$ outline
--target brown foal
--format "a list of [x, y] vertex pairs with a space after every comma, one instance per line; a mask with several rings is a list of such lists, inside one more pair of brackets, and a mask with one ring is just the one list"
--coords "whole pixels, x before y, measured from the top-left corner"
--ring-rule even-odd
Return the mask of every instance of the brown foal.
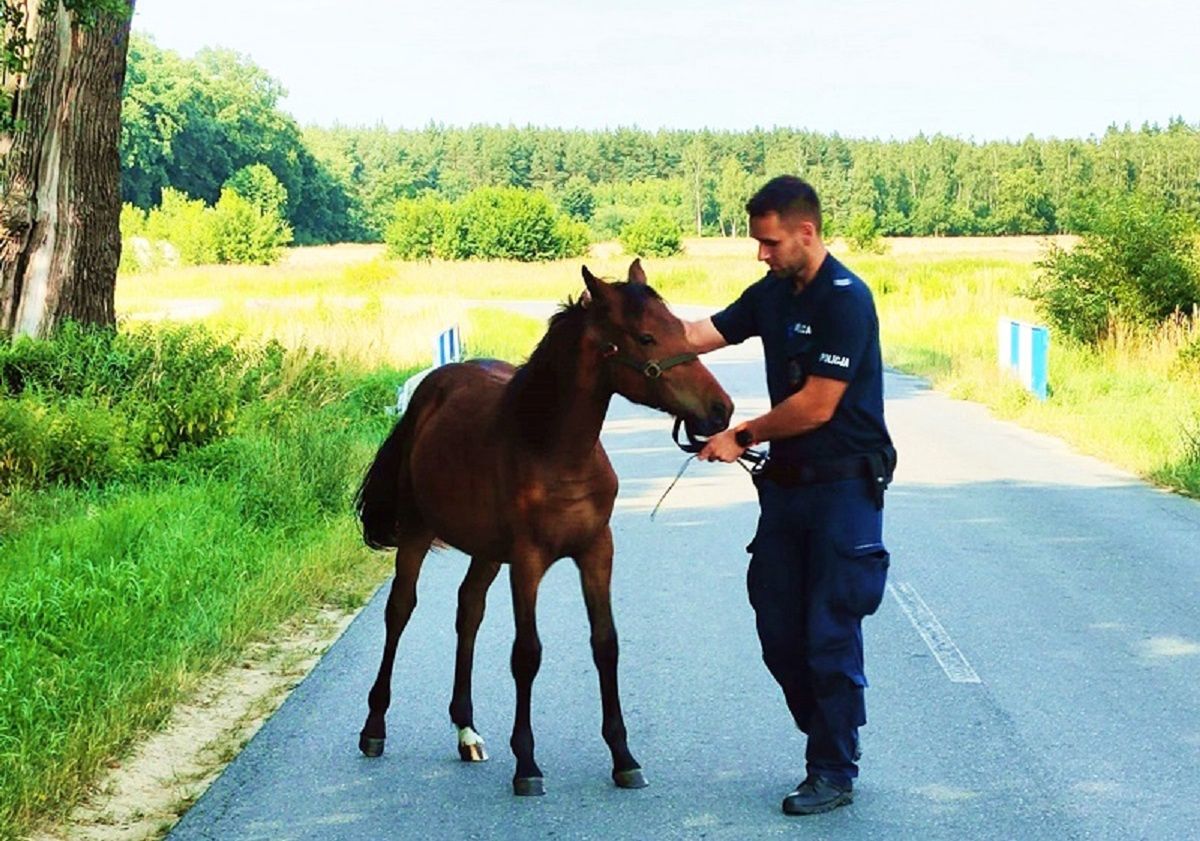
[[416, 604], [416, 584], [424, 557], [434, 540], [448, 544], [471, 556], [470, 566], [458, 592], [456, 668], [450, 715], [459, 732], [459, 755], [466, 761], [486, 759], [483, 742], [474, 731], [471, 680], [475, 637], [484, 612], [486, 594], [502, 563], [509, 563], [516, 634], [510, 662], [516, 685], [516, 712], [510, 744], [516, 759], [514, 793], [524, 795], [544, 794], [543, 775], [535, 760], [530, 715], [531, 689], [542, 658], [535, 612], [539, 582], [555, 560], [571, 556], [579, 569], [591, 630], [591, 646], [600, 681], [604, 738], [612, 753], [614, 783], [623, 788], [643, 788], [646, 779], [629, 749], [618, 692], [618, 645], [609, 596], [614, 542], [609, 524], [619, 483], [598, 437], [613, 393], [680, 417], [696, 434], [709, 435], [726, 428], [733, 408], [729, 397], [688, 346], [682, 325], [647, 282], [639, 261], [633, 261], [626, 282], [604, 282], [582, 268], [587, 292], [580, 302], [568, 302], [551, 320], [546, 334], [523, 367], [491, 360], [446, 365], [427, 375], [365, 476], [356, 501], [366, 543], [376, 548], [396, 548], [395, 575], [386, 607], [386, 639], [378, 675], [368, 697], [369, 713], [360, 736], [360, 750], [369, 757], [382, 754], [393, 663], [399, 638]]

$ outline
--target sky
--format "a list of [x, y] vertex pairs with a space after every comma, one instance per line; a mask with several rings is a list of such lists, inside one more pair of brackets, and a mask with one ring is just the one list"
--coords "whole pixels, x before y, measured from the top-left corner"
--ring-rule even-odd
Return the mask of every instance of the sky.
[[1110, 124], [1167, 123], [1173, 116], [1200, 125], [1200, 4], [1186, 0], [993, 2], [918, 0], [828, 0], [824, 2], [761, 0], [425, 0], [138, 0], [133, 25], [160, 46], [190, 56], [203, 47], [233, 48], [267, 71], [288, 93], [280, 105], [303, 125], [408, 128], [486, 124], [593, 129], [618, 127], [739, 130], [785, 127], [858, 138], [900, 139], [938, 133], [975, 141], [1100, 136]]

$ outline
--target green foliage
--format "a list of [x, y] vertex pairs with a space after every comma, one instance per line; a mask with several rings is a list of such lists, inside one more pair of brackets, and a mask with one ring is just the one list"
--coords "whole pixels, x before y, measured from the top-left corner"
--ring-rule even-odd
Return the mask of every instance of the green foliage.
[[0, 490], [20, 483], [29, 486], [40, 486], [51, 482], [72, 483], [106, 480], [127, 470], [136, 461], [136, 453], [119, 416], [88, 398], [71, 398], [53, 403], [38, 395], [29, 394], [0, 402]]
[[229, 662], [252, 639], [271, 634], [292, 615], [321, 604], [357, 605], [385, 574], [378, 561], [360, 550], [345, 513], [356, 481], [381, 433], [377, 419], [359, 413], [347, 402], [323, 407], [296, 402], [280, 419], [264, 415], [240, 429], [238, 435], [182, 459], [161, 474], [111, 489], [52, 489], [29, 501], [39, 521], [5, 533], [0, 544], [0, 621], [5, 643], [0, 649], [0, 754], [0, 838], [25, 837], [32, 823], [69, 806], [95, 776], [139, 735], [160, 725], [202, 672]]
[[1200, 216], [1200, 130], [1174, 118], [1166, 127], [1112, 128], [1098, 139], [974, 143], [938, 135], [901, 141], [858, 140], [789, 129], [756, 130], [748, 132], [524, 129], [487, 126], [452, 128], [436, 125], [417, 130], [299, 128], [277, 109], [282, 90], [264, 71], [236, 54], [208, 49], [189, 61], [135, 36], [131, 45], [122, 134], [123, 198], [147, 209], [155, 205], [166, 186], [215, 204], [221, 187], [238, 170], [257, 163], [269, 167], [287, 190], [287, 217], [299, 242], [384, 238], [397, 201], [431, 193], [451, 203], [482, 187], [548, 190], [563, 213], [590, 224], [600, 238], [614, 237], [648, 205], [663, 204], [690, 234], [742, 233], [744, 199], [769, 177], [790, 171], [811, 180], [822, 196], [828, 230], [844, 230], [855, 214], [870, 210], [882, 236], [1038, 234], [1085, 231], [1087, 198], [1102, 191], [1145, 195], [1173, 209]]
[[173, 247], [164, 241], [153, 241], [148, 234], [148, 214], [135, 206], [125, 202], [122, 206], [119, 225], [121, 234], [121, 253], [119, 274], [133, 274], [158, 269], [170, 263], [177, 255]]
[[[199, 199], [192, 200], [170, 187], [163, 191], [162, 205], [148, 212], [144, 225], [139, 223], [136, 209], [123, 210], [122, 221], [124, 238], [122, 270], [133, 271], [155, 268], [165, 262], [163, 242], [168, 244], [183, 265], [202, 265], [220, 263], [245, 264], [270, 264], [277, 261], [283, 249], [292, 240], [292, 230], [280, 214], [284, 189], [266, 168], [251, 167], [241, 172], [222, 193], [215, 207], [209, 208]], [[142, 237], [131, 237], [126, 233], [125, 224], [135, 230], [141, 229]], [[249, 192], [249, 197], [242, 196], [237, 190], [238, 185]]]
[[878, 227], [874, 214], [869, 211], [863, 211], [854, 215], [847, 224], [843, 233], [853, 251], [880, 254], [885, 251], [886, 245], [880, 236]]
[[584, 222], [589, 222], [594, 214], [596, 205], [595, 195], [587, 179], [575, 174], [564, 185], [558, 196], [558, 205], [570, 218]]
[[662, 179], [658, 180], [644, 180], [627, 183], [602, 184], [595, 187], [596, 207], [591, 224], [598, 239], [617, 239], [624, 228], [635, 220], [644, 208], [654, 206], [666, 208], [681, 230], [695, 222], [687, 205], [685, 185], [681, 179]]
[[635, 211], [629, 208], [608, 205], [602, 207], [597, 210], [591, 222], [592, 229], [599, 240], [617, 239], [621, 231], [631, 223], [635, 216]]
[[647, 208], [640, 213], [634, 221], [626, 226], [620, 233], [620, 241], [627, 254], [649, 257], [665, 257], [680, 253], [682, 249], [681, 231], [679, 225], [666, 208], [660, 206]]
[[1138, 328], [1154, 327], [1179, 310], [1189, 314], [1200, 302], [1200, 261], [1197, 253], [1196, 222], [1186, 214], [1167, 210], [1161, 203], [1135, 195], [1114, 198], [1100, 205], [1090, 220], [1090, 230], [1072, 251], [1052, 245], [1038, 265], [1042, 272], [1029, 291], [1046, 317], [1056, 327], [1083, 341], [1093, 342], [1105, 337], [1116, 321]]
[[484, 185], [550, 188], [561, 208], [584, 219], [585, 206], [566, 202], [567, 194], [585, 201], [589, 189], [595, 202], [588, 220], [599, 237], [612, 237], [644, 207], [654, 203], [668, 206], [687, 232], [711, 234], [742, 228], [743, 200], [771, 176], [791, 171], [810, 180], [821, 194], [830, 230], [843, 230], [855, 214], [870, 209], [883, 236], [1037, 234], [1081, 231], [1078, 208], [1088, 195], [1108, 189], [1154, 197], [1172, 208], [1200, 216], [1200, 183], [1192, 176], [1200, 167], [1200, 129], [1173, 119], [1167, 128], [1111, 129], [1098, 139], [975, 143], [942, 136], [921, 136], [905, 141], [857, 140], [788, 129], [756, 130], [750, 132], [522, 129], [485, 126], [407, 130], [310, 129], [304, 139], [320, 147], [322, 160], [368, 212], [368, 222], [382, 232], [395, 201], [431, 191], [450, 201]]
[[[216, 253], [216, 261], [220, 263], [269, 265], [277, 261], [283, 249], [292, 240], [292, 231], [276, 209], [265, 210], [254, 200], [245, 198], [231, 188], [224, 189], [209, 219]], [[257, 201], [270, 200], [260, 194]]]
[[[26, 16], [28, 4], [6, 0], [0, 6], [0, 78], [6, 82], [11, 78], [19, 79], [27, 74], [31, 43]], [[64, 0], [64, 6], [84, 28], [89, 29], [95, 26], [104, 15], [124, 20], [133, 12], [130, 0]], [[20, 127], [14, 118], [13, 97], [8, 84], [0, 85], [0, 135], [10, 134]], [[2, 173], [4, 159], [0, 157], [0, 173]]]
[[162, 193], [161, 205], [149, 211], [145, 227], [145, 235], [153, 241], [167, 241], [176, 249], [181, 263], [185, 265], [202, 265], [216, 263], [218, 259], [218, 249], [213, 228], [209, 221], [209, 214], [205, 203], [199, 199], [189, 199], [183, 192], [167, 187]]
[[735, 157], [731, 156], [726, 158], [721, 168], [715, 191], [715, 196], [719, 209], [721, 230], [732, 236], [748, 233], [748, 218], [745, 206], [755, 189], [754, 181]]
[[264, 216], [275, 215], [281, 222], [286, 210], [287, 190], [268, 167], [258, 162], [242, 168], [233, 174], [226, 182], [224, 186], [248, 201]]
[[300, 365], [288, 360], [280, 346], [245, 347], [232, 345], [198, 327], [144, 328], [120, 333], [68, 324], [52, 340], [21, 339], [0, 349], [0, 405], [0, 487], [104, 481], [146, 463], [209, 444], [231, 434], [245, 405], [286, 385], [293, 391], [315, 394], [318, 382], [328, 375], [328, 364], [318, 356]]
[[244, 57], [227, 50], [202, 49], [192, 60], [159, 48], [145, 36], [131, 37], [122, 110], [122, 199], [147, 210], [161, 203], [164, 190], [171, 188], [211, 206], [219, 201], [222, 189], [232, 178], [239, 193], [257, 203], [261, 195], [242, 181], [245, 168], [259, 165], [270, 170], [285, 189], [286, 205], [282, 214], [301, 242], [326, 242], [362, 238], [366, 233], [356, 220], [362, 219], [348, 195], [348, 174], [339, 175], [307, 147], [294, 120], [278, 109], [283, 87], [263, 70]]
[[560, 215], [555, 221], [554, 236], [558, 243], [559, 257], [573, 257], [586, 254], [591, 242], [591, 232], [587, 224], [564, 215]]
[[1170, 373], [1174, 377], [1200, 384], [1200, 335], [1186, 342], [1179, 347], [1176, 357], [1171, 366]]
[[480, 188], [463, 197], [453, 207], [443, 236], [441, 249], [444, 257], [455, 259], [471, 258], [508, 259], [528, 262], [550, 260], [575, 255], [569, 252], [576, 243], [562, 241], [559, 214], [545, 194], [513, 188]]
[[[0, 7], [0, 35], [4, 36], [0, 44], [0, 79], [19, 76], [25, 72], [30, 44], [25, 17], [25, 5], [20, 3], [4, 2]], [[0, 85], [0, 136], [13, 133], [18, 127], [13, 110], [13, 98], [7, 85]], [[3, 174], [3, 162], [0, 158], [0, 174]]]
[[432, 256], [455, 260], [480, 259], [543, 261], [578, 255], [586, 251], [589, 239], [586, 226], [560, 213], [544, 193], [508, 187], [477, 189], [451, 205], [431, 195], [397, 202], [387, 234], [389, 253], [403, 259], [427, 259]]
[[432, 194], [427, 194], [418, 199], [402, 199], [396, 203], [391, 222], [384, 236], [389, 256], [405, 260], [427, 260], [435, 256], [438, 244], [441, 240], [451, 211], [451, 204]]

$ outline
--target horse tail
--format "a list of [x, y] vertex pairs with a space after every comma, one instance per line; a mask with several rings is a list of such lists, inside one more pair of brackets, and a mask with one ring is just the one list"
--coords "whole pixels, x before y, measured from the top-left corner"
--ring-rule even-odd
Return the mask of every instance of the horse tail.
[[355, 496], [355, 508], [362, 526], [363, 538], [366, 545], [374, 549], [394, 548], [398, 546], [402, 523], [418, 518], [409, 471], [409, 458], [420, 412], [411, 404], [379, 449], [372, 463], [366, 472]]

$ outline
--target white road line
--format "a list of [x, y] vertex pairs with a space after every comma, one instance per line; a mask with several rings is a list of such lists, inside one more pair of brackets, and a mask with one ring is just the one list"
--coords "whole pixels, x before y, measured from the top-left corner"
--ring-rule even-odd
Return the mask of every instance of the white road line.
[[913, 587], [905, 581], [887, 585], [889, 590], [926, 644], [951, 682], [960, 683], [982, 683], [980, 678], [932, 611]]

